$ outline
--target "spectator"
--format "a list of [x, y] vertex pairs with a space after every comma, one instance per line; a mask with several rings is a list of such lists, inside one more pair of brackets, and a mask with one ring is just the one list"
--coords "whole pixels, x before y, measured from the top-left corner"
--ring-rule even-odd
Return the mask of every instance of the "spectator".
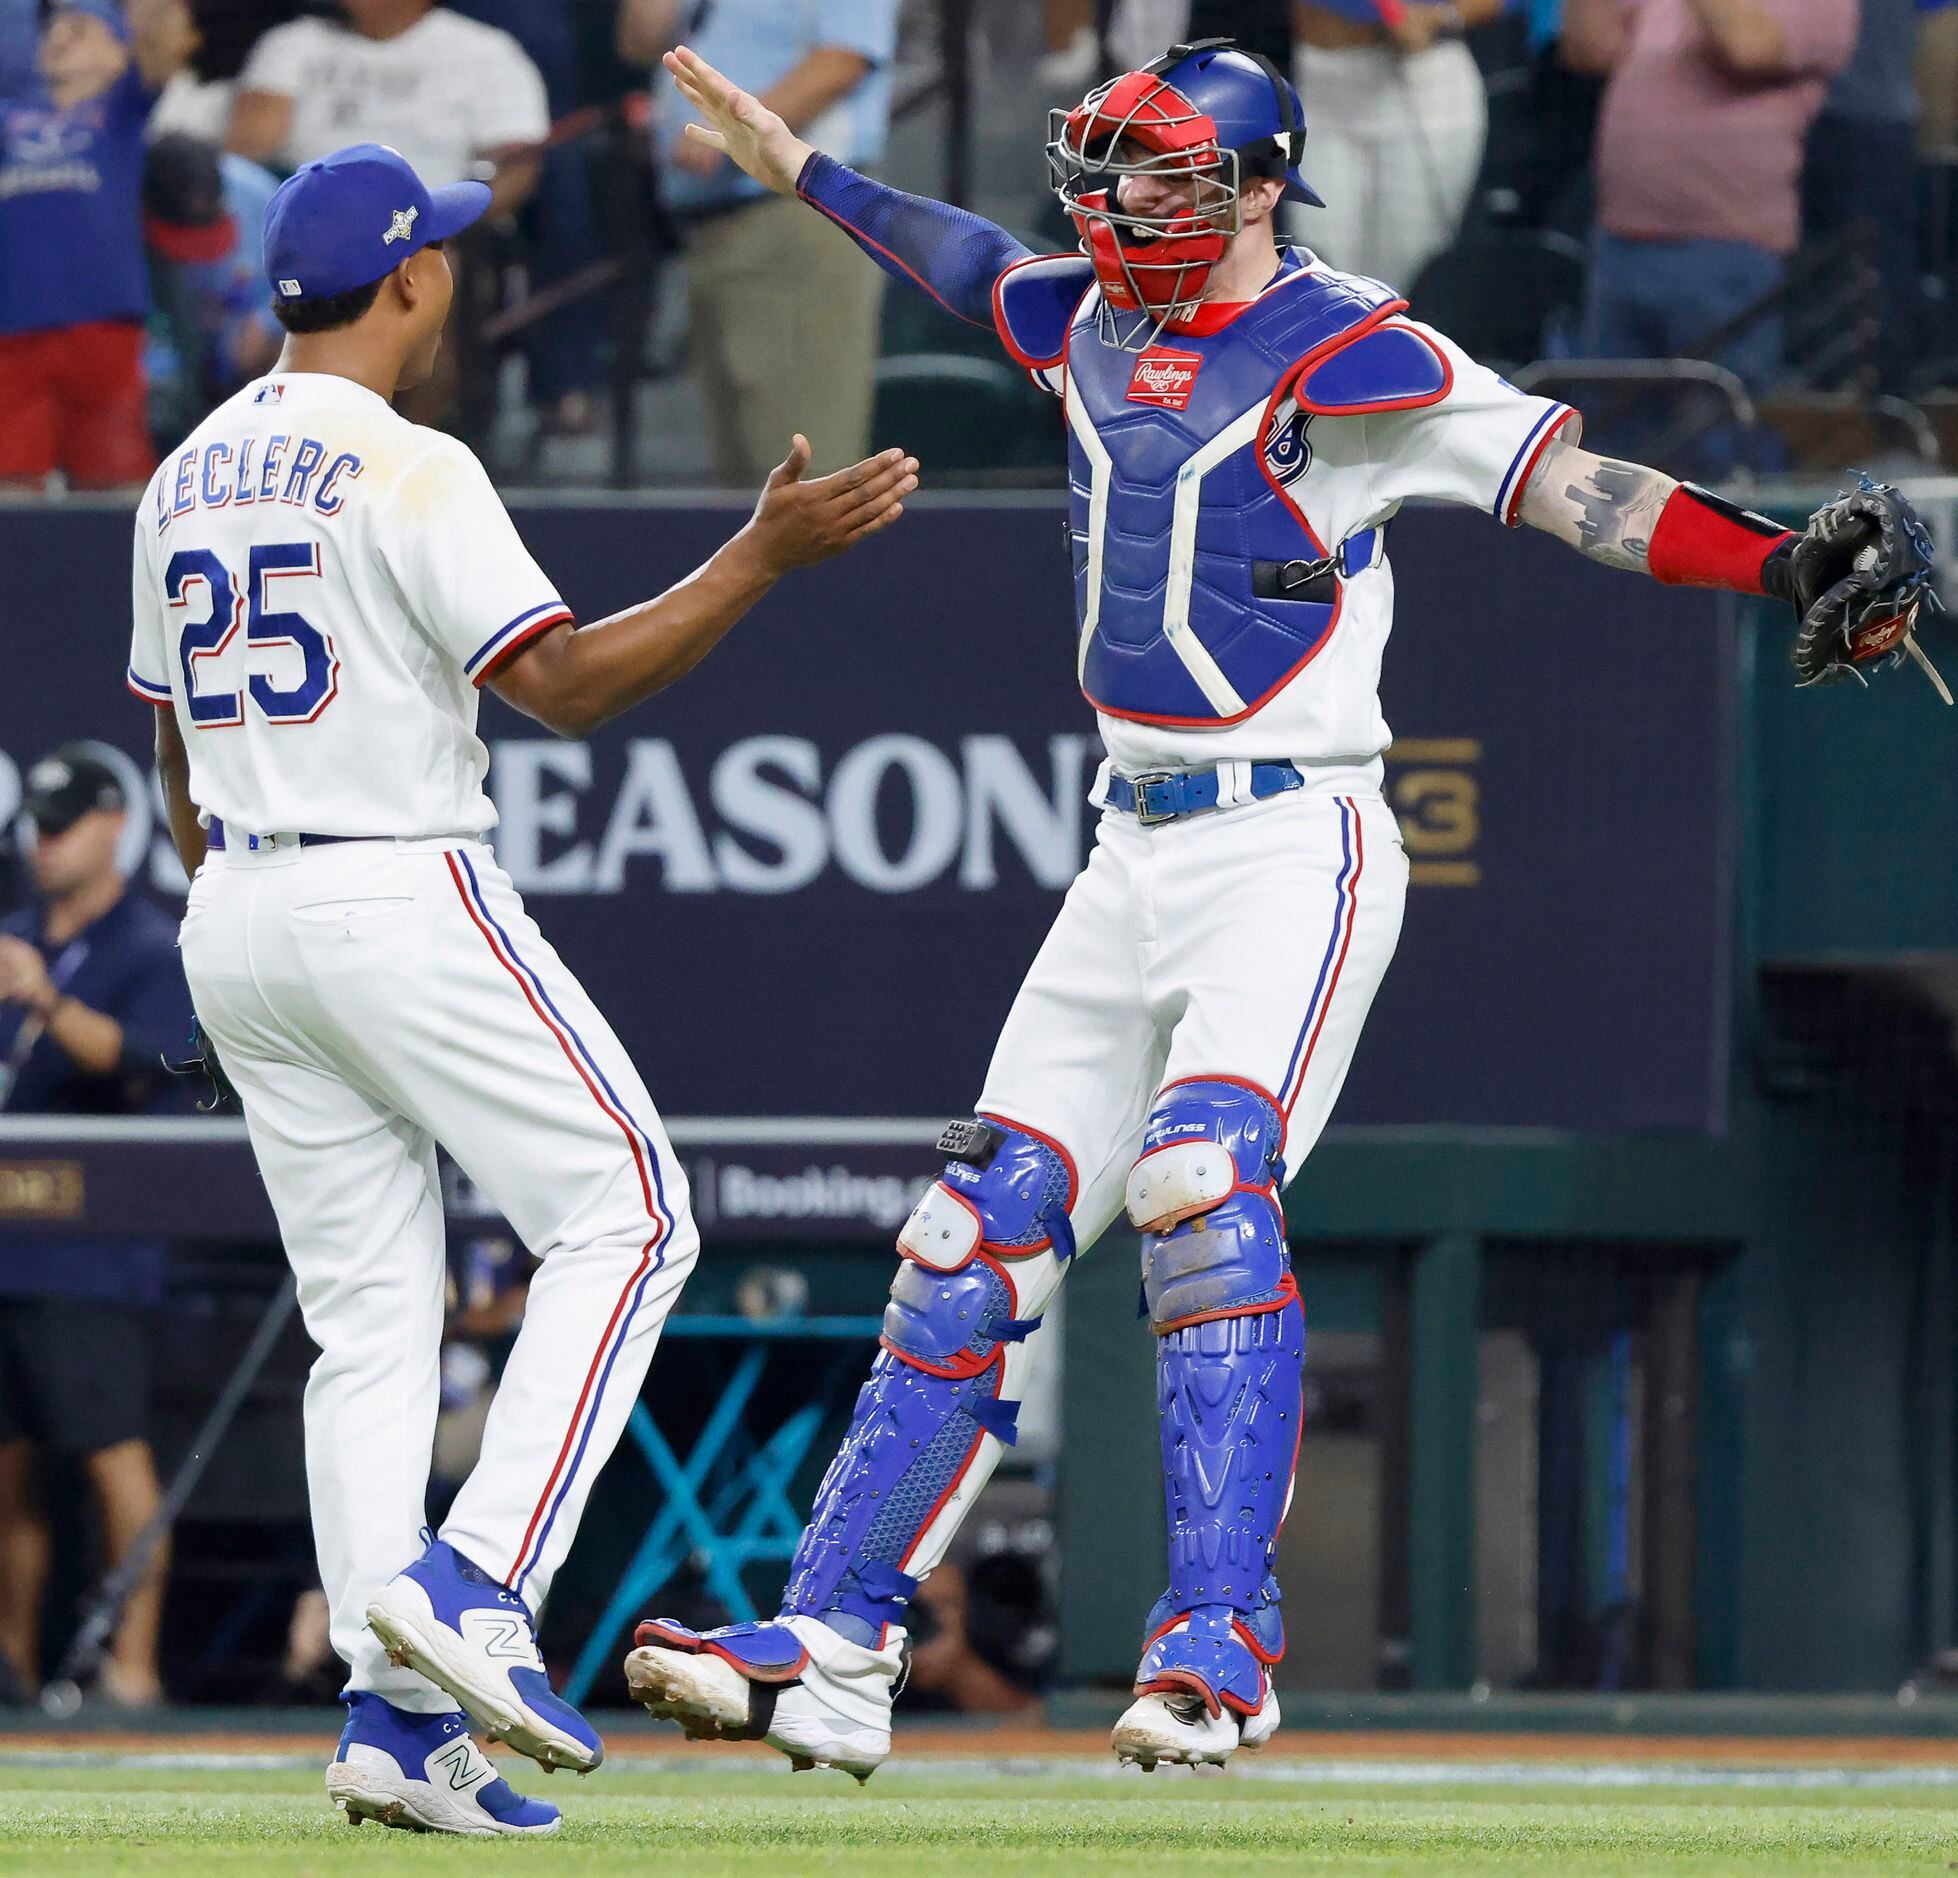
[[[232, 153], [292, 170], [356, 141], [376, 141], [400, 151], [431, 188], [476, 176], [490, 183], [492, 215], [515, 213], [535, 190], [550, 120], [543, 80], [512, 36], [427, 0], [338, 0], [347, 23], [305, 16], [268, 31], [253, 48], [238, 79], [229, 139]], [[456, 408], [460, 351], [456, 322], [470, 301], [467, 271], [451, 256], [459, 278], [450, 324], [432, 378], [400, 401], [402, 412], [417, 423], [448, 423]]]
[[1303, 0], [1293, 8], [1294, 74], [1308, 129], [1305, 173], [1328, 206], [1296, 211], [1291, 224], [1301, 240], [1336, 267], [1408, 288], [1427, 261], [1453, 241], [1473, 191], [1487, 135], [1488, 111], [1485, 81], [1462, 35], [1501, 13], [1505, 0], [1408, 0], [1404, 5], [1382, 0]]
[[[598, 427], [602, 413], [598, 396], [607, 331], [602, 300], [590, 295], [570, 302], [527, 329], [522, 342], [528, 369], [530, 403], [542, 413], [545, 433], [560, 436], [587, 435]], [[604, 260], [591, 189], [592, 139], [583, 137], [559, 144], [544, 154], [536, 192], [524, 216], [532, 238], [528, 250], [532, 291], [545, 290]], [[487, 25], [500, 27], [515, 38], [542, 76], [552, 122], [564, 119], [582, 103], [578, 37], [570, 0], [457, 0], [457, 10]]]
[[355, 141], [379, 141], [399, 151], [432, 189], [479, 174], [492, 185], [492, 213], [514, 211], [533, 191], [540, 161], [534, 148], [550, 129], [544, 84], [535, 66], [510, 35], [427, 0], [339, 0], [347, 22], [305, 17], [271, 29], [258, 41], [239, 76], [229, 138], [230, 150], [262, 164], [294, 169]]
[[273, 365], [284, 338], [264, 291], [263, 223], [276, 180], [261, 167], [198, 138], [172, 133], [156, 138], [149, 147], [144, 180], [145, 231], [163, 334], [152, 334], [149, 368], [156, 431], [173, 440], [183, 437], [216, 404]]
[[[883, 274], [865, 266], [849, 239], [795, 201], [770, 195], [718, 152], [682, 136], [689, 114], [662, 82], [653, 131], [667, 204], [689, 233], [685, 262], [693, 371], [705, 410], [717, 477], [723, 484], [750, 486], [767, 476], [797, 430], [809, 436], [817, 471], [834, 469], [868, 453]], [[688, 43], [802, 134], [855, 168], [874, 163], [885, 147], [898, 0], [714, 0], [692, 6], [685, 24]], [[681, 0], [619, 0], [618, 49], [628, 61], [649, 64], [679, 35]]]
[[1827, 79], [1848, 59], [1856, 33], [1855, 0], [1567, 0], [1563, 44], [1573, 68], [1608, 76], [1596, 140], [1597, 210], [1584, 346], [1594, 356], [1614, 358], [1705, 357], [1710, 350], [1756, 389], [1773, 381], [1780, 361], [1779, 323], [1769, 317], [1755, 321], [1730, 342], [1708, 342], [1776, 288], [1799, 235], [1798, 185], [1804, 137], [1822, 102]]
[[1094, 0], [1043, 0], [1042, 39], [1043, 49], [1035, 71], [1036, 82], [1044, 88], [1083, 92], [1094, 78], [1101, 55]]
[[0, 98], [0, 486], [40, 488], [57, 468], [79, 489], [138, 487], [155, 465], [146, 420], [141, 358], [148, 293], [139, 213], [143, 126], [157, 91], [187, 57], [195, 36], [182, 0], [132, 0], [127, 17], [111, 0], [61, 0], [40, 37], [37, 72]]
[[[183, 1050], [190, 1030], [190, 1001], [178, 957], [174, 921], [130, 888], [116, 861], [126, 801], [114, 771], [82, 745], [69, 745], [38, 764], [25, 779], [24, 812], [34, 834], [28, 865], [37, 900], [0, 923], [0, 1113], [49, 1115], [115, 1115], [147, 1112], [167, 1101], [163, 1059]], [[162, 1301], [166, 1253], [163, 1243], [9, 1232], [0, 1255], [0, 1645], [28, 1683], [37, 1679], [41, 1606], [49, 1553], [47, 1529], [30, 1496], [31, 1452], [80, 1459], [92, 1486], [108, 1558], [117, 1560], [158, 1509], [161, 1496], [148, 1442], [154, 1308]], [[137, 1706], [161, 1700], [157, 1639], [167, 1558], [161, 1551], [127, 1608], [102, 1673], [112, 1701]]]
[[1921, 15], [1949, 9], [1953, 0], [1860, 0], [1858, 37], [1848, 62], [1836, 75], [1807, 138], [1802, 185], [1803, 228], [1810, 240], [1857, 230], [1881, 279], [1878, 373], [1882, 390], [1905, 391], [1914, 357], [1921, 295], [1918, 252], [1917, 152], [1918, 98], [1914, 68]]

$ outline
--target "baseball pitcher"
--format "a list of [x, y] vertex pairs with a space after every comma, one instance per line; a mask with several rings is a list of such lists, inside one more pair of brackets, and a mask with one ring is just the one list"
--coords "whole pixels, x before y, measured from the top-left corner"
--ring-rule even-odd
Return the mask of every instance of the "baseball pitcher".
[[[813, 482], [800, 436], [745, 527], [703, 566], [658, 598], [582, 630], [524, 545], [470, 449], [396, 415], [389, 398], [429, 376], [453, 290], [443, 244], [484, 212], [490, 191], [473, 181], [430, 192], [399, 154], [370, 143], [304, 166], [273, 198], [265, 237], [269, 288], [288, 337], [276, 368], [219, 407], [158, 470], [136, 514], [130, 687], [152, 705], [173, 836], [193, 879], [181, 937], [195, 1009], [238, 1091], [318, 1355], [304, 1399], [308, 1478], [319, 1561], [351, 1710], [327, 1789], [352, 1817], [474, 1835], [554, 1832], [558, 1809], [517, 1796], [472, 1743], [462, 1715], [548, 1768], [597, 1766], [600, 1737], [549, 1688], [532, 1628], [698, 1249], [685, 1180], [646, 1090], [621, 1044], [532, 921], [492, 852], [477, 693], [484, 685], [557, 732], [579, 736], [681, 677], [789, 569], [834, 554], [897, 518], [917, 465], [897, 451]], [[543, 1260], [473, 1470], [437, 1537], [424, 1532], [446, 1271], [438, 1141]]]

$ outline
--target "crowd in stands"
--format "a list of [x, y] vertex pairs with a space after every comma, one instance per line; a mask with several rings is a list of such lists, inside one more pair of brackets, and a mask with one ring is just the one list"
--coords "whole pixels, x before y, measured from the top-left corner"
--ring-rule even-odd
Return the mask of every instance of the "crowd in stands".
[[[214, 402], [268, 367], [279, 346], [258, 266], [264, 207], [280, 176], [344, 143], [372, 138], [402, 150], [432, 184], [480, 175], [496, 195], [489, 234], [464, 246], [450, 364], [410, 413], [483, 439], [521, 406], [537, 439], [591, 437], [630, 400], [659, 348], [651, 276], [670, 258], [667, 301], [681, 310], [705, 450], [692, 461], [731, 486], [757, 482], [798, 428], [834, 463], [871, 444], [900, 315], [847, 241], [682, 134], [687, 111], [656, 73], [659, 53], [683, 36], [832, 153], [863, 167], [886, 161], [902, 25], [938, 58], [941, 0], [0, 0], [0, 490], [126, 490]], [[981, 206], [1064, 240], [1039, 192], [1038, 112], [1176, 39], [1226, 31], [1288, 69], [1307, 108], [1309, 173], [1329, 206], [1296, 210], [1292, 234], [1332, 265], [1390, 280], [1469, 346], [1508, 365], [1567, 360], [1586, 402], [1585, 360], [1704, 360], [1700, 383], [1735, 407], [1787, 393], [1908, 400], [1941, 390], [1958, 133], [1958, 7], [1945, 0], [1002, 0], [952, 11], [969, 24], [982, 137], [1013, 112], [1022, 160]], [[1646, 377], [1616, 399], [1627, 424], [1658, 395]], [[632, 474], [661, 475], [655, 435]]]

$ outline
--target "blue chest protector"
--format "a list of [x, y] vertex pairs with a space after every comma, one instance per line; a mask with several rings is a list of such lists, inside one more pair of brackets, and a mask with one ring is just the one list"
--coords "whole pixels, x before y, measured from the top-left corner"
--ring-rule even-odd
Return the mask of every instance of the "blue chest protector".
[[1439, 401], [1453, 384], [1446, 358], [1417, 331], [1385, 322], [1405, 305], [1379, 284], [1296, 265], [1217, 333], [1168, 333], [1140, 355], [1097, 338], [1091, 264], [1081, 256], [1042, 256], [1010, 270], [995, 292], [995, 317], [1009, 349], [1028, 366], [1066, 369], [1071, 511], [1081, 687], [1097, 709], [1146, 722], [1213, 727], [1248, 717], [1292, 679], [1326, 642], [1338, 613], [1340, 579], [1371, 564], [1378, 544], [1371, 529], [1343, 544], [1318, 541], [1290, 493], [1313, 461], [1307, 430], [1313, 416], [1398, 410]]

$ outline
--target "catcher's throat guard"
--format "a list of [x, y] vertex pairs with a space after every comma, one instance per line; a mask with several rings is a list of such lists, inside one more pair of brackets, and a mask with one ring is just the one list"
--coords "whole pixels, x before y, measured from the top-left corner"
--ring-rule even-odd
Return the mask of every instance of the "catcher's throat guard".
[[[1297, 94], [1271, 64], [1223, 39], [1177, 46], [1141, 70], [1124, 73], [1097, 88], [1072, 110], [1051, 112], [1046, 150], [1052, 186], [1093, 264], [1101, 295], [1098, 337], [1124, 350], [1144, 350], [1172, 323], [1190, 317], [1202, 302], [1212, 271], [1242, 227], [1242, 190], [1247, 175], [1281, 178], [1288, 198], [1317, 204], [1321, 201], [1297, 172], [1306, 134]], [[1135, 182], [1176, 184], [1180, 200], [1154, 213], [1132, 206]]]

